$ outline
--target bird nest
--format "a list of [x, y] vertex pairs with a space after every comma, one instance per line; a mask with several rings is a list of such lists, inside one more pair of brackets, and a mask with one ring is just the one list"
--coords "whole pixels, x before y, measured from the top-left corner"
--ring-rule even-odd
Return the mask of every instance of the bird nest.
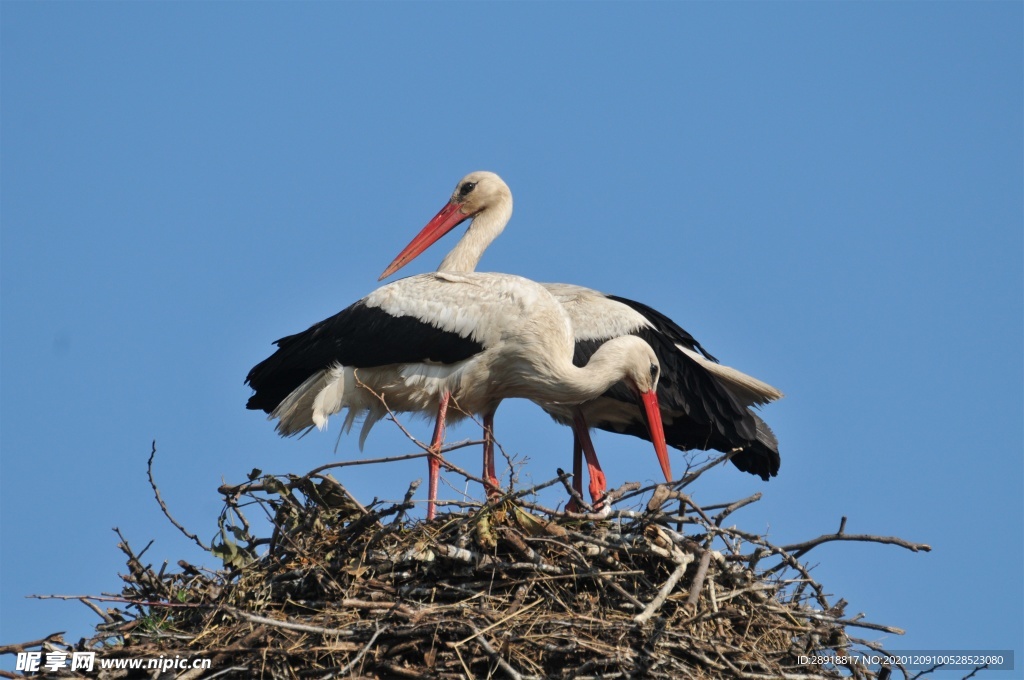
[[[442, 514], [431, 523], [407, 517], [416, 482], [401, 503], [362, 505], [324, 467], [303, 476], [252, 474], [247, 482], [219, 488], [224, 501], [217, 540], [210, 547], [174, 523], [223, 563], [214, 571], [178, 561], [178, 569], [151, 566], [121, 537], [128, 568], [121, 593], [79, 598], [103, 618], [92, 637], [70, 645], [58, 635], [0, 651], [95, 652], [97, 660], [163, 659], [164, 669], [57, 670], [49, 677], [128, 678], [626, 678], [887, 678], [892, 669], [841, 662], [881, 648], [860, 636], [903, 631], [846, 615], [843, 600], [832, 602], [800, 559], [816, 546], [834, 540], [877, 541], [916, 551], [930, 548], [896, 538], [845, 534], [845, 529], [798, 544], [780, 546], [724, 523], [733, 513], [758, 499], [759, 494], [728, 504], [701, 507], [687, 491], [709, 464], [671, 487], [628, 484], [613, 491], [602, 512], [575, 514], [544, 508], [531, 501], [539, 487]], [[192, 668], [196, 659], [208, 661], [207, 668]], [[153, 483], [159, 504], [174, 522]], [[562, 474], [547, 484], [567, 484]]]

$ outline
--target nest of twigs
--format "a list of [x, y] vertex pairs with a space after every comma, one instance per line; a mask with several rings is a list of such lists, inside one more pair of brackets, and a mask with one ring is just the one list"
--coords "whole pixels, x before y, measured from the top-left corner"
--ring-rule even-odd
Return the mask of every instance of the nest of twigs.
[[[150, 678], [780, 678], [889, 677], [890, 669], [814, 662], [807, 659], [881, 649], [857, 635], [903, 632], [845, 615], [843, 600], [831, 602], [800, 559], [815, 546], [831, 540], [870, 540], [922, 551], [930, 548], [895, 538], [845, 534], [844, 529], [797, 545], [775, 546], [765, 538], [724, 524], [725, 519], [760, 495], [725, 505], [701, 507], [682, 490], [702, 473], [698, 469], [673, 487], [617, 488], [602, 513], [576, 514], [547, 510], [527, 501], [535, 489], [442, 515], [432, 523], [407, 518], [415, 483], [402, 503], [363, 506], [323, 468], [303, 476], [253, 474], [246, 484], [220, 487], [225, 502], [217, 541], [209, 548], [225, 566], [213, 571], [179, 562], [177, 571], [145, 564], [122, 537], [128, 568], [122, 593], [81, 599], [103, 617], [93, 637], [69, 645], [57, 636], [3, 651], [96, 651], [96, 666], [92, 672], [50, 671], [50, 677]], [[160, 670], [99, 669], [100, 659], [182, 659], [177, 667]], [[268, 517], [269, 535], [257, 536], [250, 518]], [[210, 660], [207, 668], [189, 667], [196, 658]]]

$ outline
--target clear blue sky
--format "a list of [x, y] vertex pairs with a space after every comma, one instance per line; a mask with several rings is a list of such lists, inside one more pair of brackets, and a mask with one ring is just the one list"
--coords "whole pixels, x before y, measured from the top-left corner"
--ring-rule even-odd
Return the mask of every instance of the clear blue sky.
[[[214, 534], [220, 481], [242, 481], [250, 468], [297, 473], [356, 454], [355, 438], [315, 433], [302, 440], [280, 440], [260, 414], [245, 411], [247, 370], [271, 351], [273, 339], [304, 329], [374, 289], [379, 272], [438, 209], [462, 174], [482, 168], [502, 174], [514, 191], [516, 214], [480, 268], [581, 284], [644, 301], [673, 317], [720, 359], [780, 387], [788, 396], [762, 412], [781, 442], [782, 473], [769, 484], [726, 467], [707, 475], [694, 493], [706, 505], [763, 491], [764, 501], [733, 516], [738, 525], [784, 544], [831, 532], [848, 515], [848, 531], [895, 535], [934, 546], [929, 555], [878, 545], [832, 544], [811, 552], [817, 578], [869, 620], [906, 628], [902, 639], [861, 632], [893, 649], [1015, 649], [1022, 670], [1024, 319], [1022, 268], [1022, 3], [866, 3], [1, 3], [2, 22], [2, 499], [0, 644], [64, 630], [74, 639], [89, 632], [96, 616], [76, 603], [27, 601], [25, 594], [117, 592], [123, 564], [111, 527], [117, 526], [154, 563], [182, 558], [217, 566], [163, 520], [145, 479], [151, 439], [159, 445], [156, 473], [166, 501], [181, 522], [207, 539]], [[498, 433], [507, 450], [528, 457], [523, 481], [547, 479], [570, 462], [570, 436], [529, 403], [508, 403], [498, 412]], [[648, 445], [603, 434], [595, 440], [611, 484], [660, 475]], [[341, 480], [363, 499], [397, 499], [426, 466], [420, 462], [343, 473]], [[366, 456], [411, 452], [402, 436], [382, 422], [367, 441]], [[451, 235], [403, 273], [431, 270], [455, 240]], [[456, 454], [458, 463], [479, 468], [476, 449]], [[430, 425], [414, 419], [409, 428], [426, 439]]]

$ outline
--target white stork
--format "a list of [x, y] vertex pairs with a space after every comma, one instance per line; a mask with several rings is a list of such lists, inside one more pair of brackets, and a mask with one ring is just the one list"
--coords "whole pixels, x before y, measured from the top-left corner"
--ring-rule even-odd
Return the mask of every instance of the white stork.
[[[658, 389], [667, 444], [681, 450], [700, 449], [735, 453], [731, 459], [737, 468], [766, 480], [778, 473], [780, 462], [777, 440], [765, 422], [750, 409], [783, 397], [779, 390], [737, 370], [720, 364], [693, 337], [665, 315], [641, 303], [575, 285], [554, 283], [542, 284], [562, 305], [572, 322], [575, 342], [574, 363], [582, 366], [605, 341], [628, 334], [645, 338], [657, 355], [663, 370]], [[490, 172], [473, 172], [459, 181], [448, 203], [407, 246], [381, 275], [381, 280], [399, 270], [460, 223], [468, 219], [473, 221], [461, 239], [441, 262], [438, 272], [473, 272], [486, 248], [504, 229], [512, 215], [512, 197], [509, 188], [499, 176]], [[606, 430], [647, 438], [644, 421], [631, 394], [621, 385], [616, 385], [595, 400], [576, 406], [538, 402], [559, 423], [574, 425], [574, 483], [580, 492], [581, 448], [585, 451], [590, 442], [580, 439], [581, 422]]]
[[[326, 426], [329, 416], [348, 408], [343, 428], [347, 431], [358, 416], [365, 415], [360, 438], [360, 447], [374, 424], [390, 410], [400, 412], [438, 413], [429, 455], [428, 518], [434, 517], [444, 425], [471, 413], [483, 414], [485, 426], [484, 469], [493, 470], [493, 415], [501, 399], [517, 397], [568, 405], [592, 400], [621, 381], [640, 397], [650, 428], [649, 435], [666, 476], [670, 471], [656, 391], [660, 368], [654, 350], [639, 337], [622, 337], [600, 346], [583, 368], [573, 364], [574, 343], [570, 320], [557, 300], [542, 286], [519, 276], [468, 272], [422, 274], [387, 284], [344, 310], [302, 332], [277, 340], [278, 350], [251, 370], [245, 380], [255, 391], [246, 404], [249, 409], [262, 410], [278, 420], [276, 431], [286, 436]], [[604, 490], [597, 460], [587, 459], [598, 478], [591, 483], [591, 493], [600, 496]]]

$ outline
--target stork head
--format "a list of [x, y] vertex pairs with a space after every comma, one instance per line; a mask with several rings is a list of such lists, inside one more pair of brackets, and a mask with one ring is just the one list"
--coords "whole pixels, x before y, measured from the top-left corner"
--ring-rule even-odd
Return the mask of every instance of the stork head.
[[636, 395], [641, 414], [646, 424], [660, 464], [667, 482], [673, 481], [657, 393], [657, 387], [661, 370], [660, 363], [656, 354], [647, 342], [636, 336], [626, 334], [609, 342], [618, 344], [624, 359], [623, 364], [625, 370], [624, 381]]
[[617, 342], [621, 347], [620, 351], [623, 355], [623, 363], [625, 374], [624, 379], [635, 393], [640, 394], [656, 391], [661, 371], [659, 359], [649, 344], [640, 337], [633, 335], [624, 335]]
[[458, 182], [450, 198], [449, 205], [454, 204], [459, 206], [458, 211], [463, 214], [466, 218], [473, 217], [485, 211], [504, 203], [511, 203], [511, 192], [508, 186], [497, 174], [487, 171], [476, 171], [465, 176]]
[[392, 262], [379, 278], [381, 280], [393, 274], [414, 259], [459, 224], [468, 219], [482, 218], [486, 215], [495, 217], [485, 222], [494, 230], [489, 239], [496, 237], [504, 227], [511, 215], [512, 205], [511, 191], [502, 179], [495, 173], [486, 171], [476, 171], [465, 176], [457, 184], [448, 202]]

